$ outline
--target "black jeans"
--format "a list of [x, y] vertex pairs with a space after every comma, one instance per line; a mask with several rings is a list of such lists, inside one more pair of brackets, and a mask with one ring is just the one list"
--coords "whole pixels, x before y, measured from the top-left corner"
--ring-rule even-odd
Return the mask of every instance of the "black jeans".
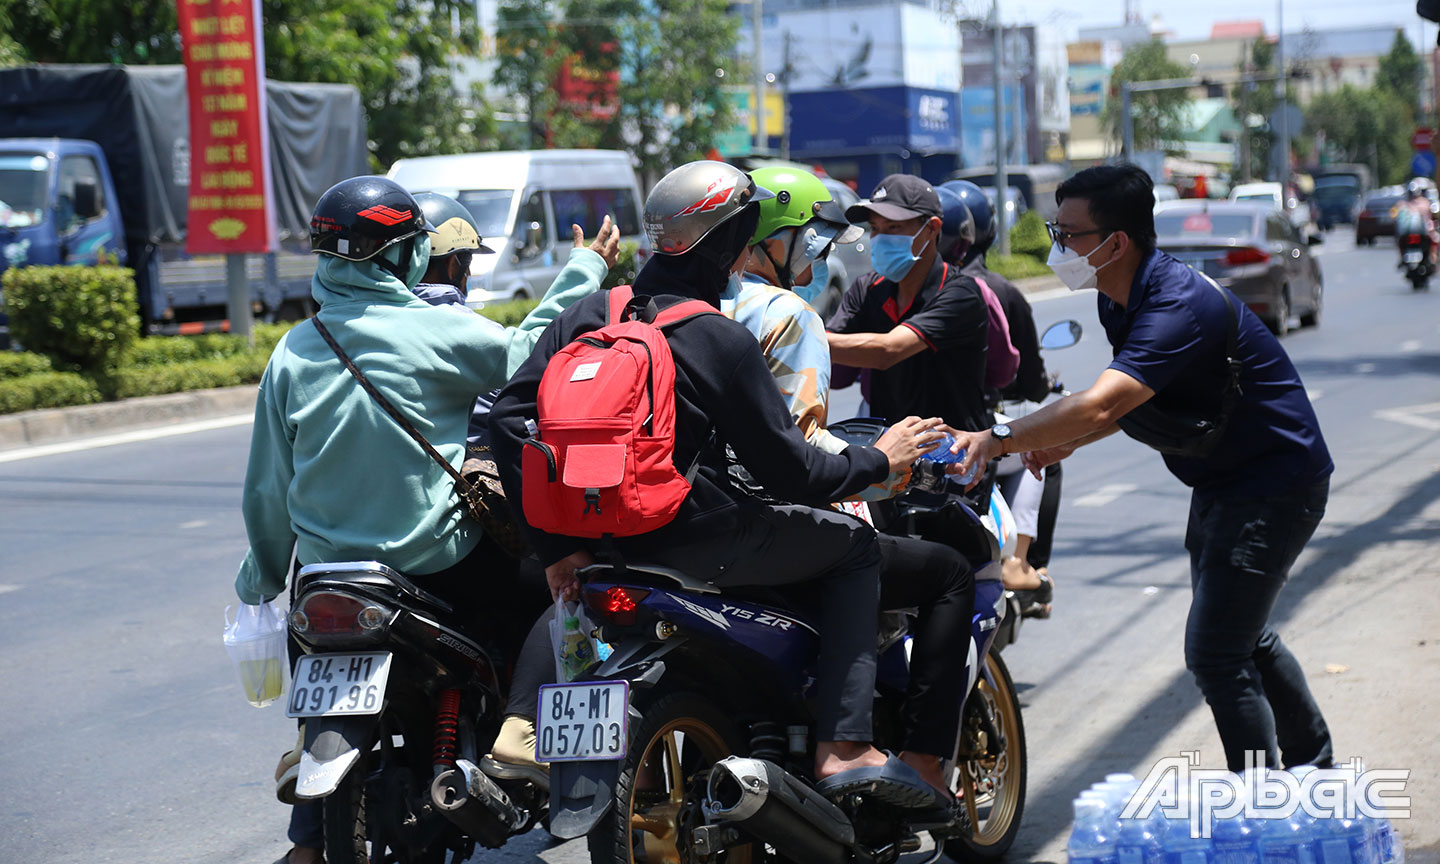
[[1330, 763], [1333, 754], [1329, 732], [1300, 666], [1269, 623], [1270, 614], [1289, 571], [1323, 517], [1328, 496], [1328, 479], [1293, 494], [1260, 498], [1193, 496], [1185, 543], [1191, 557], [1193, 598], [1185, 633], [1185, 660], [1212, 710], [1230, 771], [1243, 770], [1246, 751], [1263, 751], [1268, 767]]
[[[872, 709], [875, 676], [879, 585], [881, 554], [874, 530], [860, 521], [832, 510], [788, 505], [770, 505], [748, 500], [741, 503], [740, 528], [733, 534], [631, 555], [621, 540], [615, 545], [636, 564], [647, 563], [673, 568], [721, 587], [759, 586], [772, 587], [802, 584], [813, 597], [820, 642], [817, 681], [817, 741], [871, 741], [873, 736]], [[538, 685], [523, 693], [520, 686], [551, 681], [554, 674], [546, 626], [547, 614], [533, 628], [515, 675], [507, 713], [534, 719]]]
[[960, 553], [946, 545], [913, 538], [879, 534], [883, 564], [880, 593], [880, 608], [889, 610], [916, 607], [920, 611], [912, 631], [910, 674], [904, 706], [902, 748], [909, 751], [950, 758], [955, 751], [966, 682], [964, 665], [969, 649], [974, 601], [974, 577], [970, 565]]

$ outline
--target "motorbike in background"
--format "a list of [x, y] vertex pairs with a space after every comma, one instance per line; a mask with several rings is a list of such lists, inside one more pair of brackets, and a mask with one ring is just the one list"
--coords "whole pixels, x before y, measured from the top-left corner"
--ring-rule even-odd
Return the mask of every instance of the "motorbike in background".
[[290, 617], [290, 632], [307, 653], [296, 662], [286, 714], [304, 719], [304, 740], [296, 791], [300, 800], [323, 800], [325, 860], [331, 864], [442, 864], [448, 851], [456, 862], [470, 857], [477, 844], [491, 849], [503, 845], [509, 836], [530, 830], [547, 812], [548, 794], [527, 781], [494, 781], [477, 767], [499, 730], [508, 682], [492, 648], [467, 630], [454, 606], [384, 565], [373, 561], [309, 565], [300, 570]]
[[[582, 599], [596, 627], [593, 635], [614, 649], [610, 657], [572, 683], [542, 687], [537, 728], [539, 757], [551, 763], [551, 833], [563, 839], [587, 836], [592, 862], [678, 861], [693, 862], [783, 860], [813, 864], [888, 863], [920, 848], [927, 832], [941, 853], [963, 861], [993, 861], [1003, 856], [1015, 839], [1025, 803], [1026, 749], [1018, 695], [996, 644], [1007, 609], [999, 573], [1000, 542], [984, 522], [994, 478], [990, 475], [967, 496], [934, 462], [901, 498], [866, 505], [878, 530], [945, 542], [960, 550], [978, 569], [968, 656], [955, 658], [955, 674], [965, 677], [967, 692], [955, 754], [945, 765], [958, 801], [954, 812], [905, 810], [868, 793], [852, 793], [833, 801], [815, 792], [811, 774], [815, 744], [811, 709], [819, 636], [805, 614], [774, 589], [721, 589], [673, 569], [632, 561], [623, 568], [603, 564], [581, 569]], [[886, 613], [879, 634], [875, 708], [876, 746], [898, 750], [908, 667], [908, 613]], [[830, 432], [852, 443], [872, 445], [886, 427], [876, 420], [852, 420], [830, 426]]]
[[1404, 270], [1406, 278], [1410, 281], [1414, 290], [1427, 289], [1430, 278], [1433, 274], [1434, 268], [1430, 261], [1430, 239], [1426, 234], [1411, 232], [1396, 236], [1401, 258], [1400, 268]]

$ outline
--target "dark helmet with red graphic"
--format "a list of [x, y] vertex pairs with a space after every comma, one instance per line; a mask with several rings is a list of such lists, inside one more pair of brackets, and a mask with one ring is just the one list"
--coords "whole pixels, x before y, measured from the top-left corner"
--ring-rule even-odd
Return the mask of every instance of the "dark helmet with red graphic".
[[413, 196], [394, 181], [381, 176], [360, 176], [341, 181], [324, 193], [317, 204], [311, 219], [311, 243], [313, 252], [326, 254], [353, 261], [369, 260], [391, 245], [423, 233], [436, 231]]
[[749, 205], [775, 197], [743, 171], [729, 164], [713, 161], [696, 161], [676, 168], [659, 181], [646, 200], [644, 207], [645, 230], [657, 254], [671, 256], [683, 255], [693, 249], [718, 226], [744, 211]]

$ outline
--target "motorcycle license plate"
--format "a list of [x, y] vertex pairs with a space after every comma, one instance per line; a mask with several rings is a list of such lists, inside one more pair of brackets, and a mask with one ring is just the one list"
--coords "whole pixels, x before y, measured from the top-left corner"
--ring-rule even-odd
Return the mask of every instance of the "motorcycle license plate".
[[388, 651], [350, 654], [313, 654], [298, 658], [292, 679], [292, 690], [287, 709], [288, 717], [312, 717], [346, 715], [367, 715], [379, 713], [382, 707], [393, 655]]
[[1407, 251], [1404, 255], [1404, 261], [1407, 265], [1412, 264], [1418, 264], [1422, 258], [1422, 253], [1418, 251]]
[[612, 760], [624, 758], [628, 747], [628, 718], [629, 696], [627, 681], [596, 681], [542, 686], [539, 693], [536, 756], [538, 762]]

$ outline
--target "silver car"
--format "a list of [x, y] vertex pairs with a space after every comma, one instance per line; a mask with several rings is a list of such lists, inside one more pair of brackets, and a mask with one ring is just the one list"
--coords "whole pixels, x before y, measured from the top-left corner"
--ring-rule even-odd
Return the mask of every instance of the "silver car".
[[1154, 215], [1158, 248], [1208, 276], [1231, 291], [1257, 314], [1277, 336], [1286, 334], [1292, 314], [1298, 314], [1301, 326], [1317, 326], [1323, 303], [1323, 279], [1318, 262], [1310, 253], [1310, 247], [1324, 241], [1317, 234], [1304, 239], [1295, 225], [1280, 212], [1265, 204], [1194, 201], [1169, 202]]

